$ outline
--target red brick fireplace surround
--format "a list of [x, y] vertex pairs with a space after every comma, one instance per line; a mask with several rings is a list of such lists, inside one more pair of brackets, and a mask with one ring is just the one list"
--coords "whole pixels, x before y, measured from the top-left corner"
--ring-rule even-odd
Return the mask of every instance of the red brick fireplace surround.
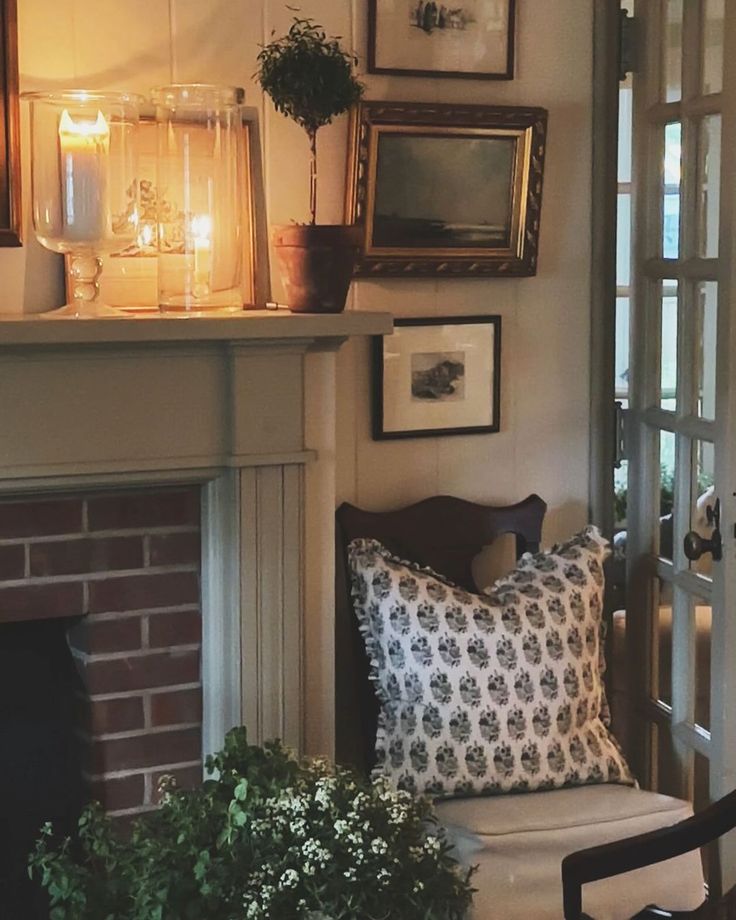
[[101, 801], [110, 813], [131, 815], [155, 806], [158, 780], [163, 773], [174, 774], [183, 786], [198, 782], [202, 775], [202, 727], [200, 559], [200, 487], [192, 486], [11, 499], [0, 501], [0, 623], [63, 618], [70, 622], [69, 642], [84, 689], [78, 708], [78, 729], [83, 739], [85, 774], [91, 796]]

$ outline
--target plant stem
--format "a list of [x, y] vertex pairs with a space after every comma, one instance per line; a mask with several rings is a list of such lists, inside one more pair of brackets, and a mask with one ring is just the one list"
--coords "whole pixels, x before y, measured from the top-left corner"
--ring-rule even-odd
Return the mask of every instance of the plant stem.
[[310, 144], [310, 151], [311, 155], [310, 164], [310, 203], [311, 225], [315, 226], [316, 222], [317, 194], [317, 151], [316, 140], [317, 134], [316, 130], [310, 130], [308, 133]]

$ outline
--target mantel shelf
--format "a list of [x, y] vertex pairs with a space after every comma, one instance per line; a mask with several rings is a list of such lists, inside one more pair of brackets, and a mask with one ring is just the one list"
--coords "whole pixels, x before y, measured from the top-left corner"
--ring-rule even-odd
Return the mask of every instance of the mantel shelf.
[[349, 311], [338, 314], [292, 314], [286, 309], [245, 311], [241, 314], [206, 317], [165, 317], [158, 314], [133, 315], [120, 319], [88, 320], [50, 320], [40, 315], [18, 315], [0, 314], [0, 347], [33, 346], [85, 345], [240, 341], [249, 340], [275, 341], [333, 339], [344, 339], [351, 336], [390, 334], [392, 327], [392, 314], [385, 312]]

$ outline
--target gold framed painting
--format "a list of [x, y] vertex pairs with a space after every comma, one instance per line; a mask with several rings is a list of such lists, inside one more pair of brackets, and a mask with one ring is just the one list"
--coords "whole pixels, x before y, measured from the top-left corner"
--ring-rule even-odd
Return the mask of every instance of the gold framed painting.
[[20, 132], [18, 82], [17, 32], [17, 13], [16, 0], [0, 0], [0, 246], [21, 246]]
[[547, 116], [543, 108], [382, 102], [361, 102], [352, 112], [346, 221], [363, 227], [363, 247], [357, 275], [450, 275], [482, 277], [535, 275], [537, 268]]
[[[139, 134], [139, 162], [140, 228], [136, 242], [124, 249], [101, 257], [102, 267], [99, 277], [99, 302], [131, 312], [148, 313], [158, 311], [157, 238], [157, 216], [161, 211], [171, 216], [171, 220], [177, 220], [177, 203], [166, 199], [166, 191], [156, 188], [156, 158], [157, 140], [156, 121], [152, 116], [146, 115], [141, 118]], [[266, 302], [268, 296], [259, 283], [257, 265], [260, 261], [258, 249], [259, 231], [257, 227], [254, 187], [258, 184], [260, 174], [254, 153], [258, 148], [255, 123], [249, 120], [243, 120], [243, 159], [242, 166], [243, 200], [242, 235], [243, 240], [241, 284], [245, 308]], [[71, 298], [73, 264], [71, 256], [65, 256], [65, 272], [67, 299]]]

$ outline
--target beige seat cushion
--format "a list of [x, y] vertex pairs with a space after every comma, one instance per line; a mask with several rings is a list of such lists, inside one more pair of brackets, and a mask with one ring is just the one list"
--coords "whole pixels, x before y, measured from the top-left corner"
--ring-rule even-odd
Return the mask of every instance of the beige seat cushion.
[[[618, 785], [595, 785], [544, 792], [442, 801], [435, 806], [440, 820], [447, 828], [462, 863], [480, 867], [472, 880], [476, 889], [472, 920], [562, 920], [561, 861], [571, 852], [677, 823], [693, 814], [690, 804], [667, 796]], [[627, 920], [644, 907], [656, 901], [663, 907], [680, 910], [693, 909], [703, 901], [703, 873], [698, 852], [614, 878], [597, 882], [584, 887], [584, 910], [596, 920]]]

